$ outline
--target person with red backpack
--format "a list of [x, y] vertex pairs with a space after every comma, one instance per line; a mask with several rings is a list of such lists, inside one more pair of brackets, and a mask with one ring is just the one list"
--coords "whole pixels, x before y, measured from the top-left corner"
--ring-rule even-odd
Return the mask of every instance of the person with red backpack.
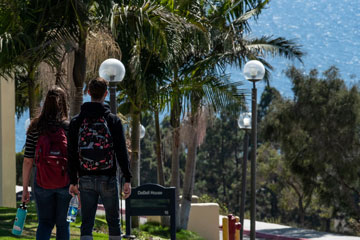
[[82, 105], [80, 114], [74, 117], [70, 122], [68, 142], [70, 184], [69, 193], [73, 195], [80, 193], [81, 211], [82, 220], [81, 229], [81, 240], [93, 239], [92, 234], [99, 196], [100, 196], [105, 209], [106, 218], [109, 230], [109, 239], [121, 239], [119, 207], [119, 202], [118, 181], [116, 175], [118, 163], [125, 179], [124, 190], [124, 198], [129, 197], [131, 193], [129, 160], [126, 146], [125, 137], [121, 120], [116, 115], [111, 113], [109, 106], [103, 103], [107, 94], [108, 82], [104, 79], [99, 77], [90, 81], [88, 94], [91, 96], [91, 102], [87, 102]]
[[69, 224], [66, 220], [68, 207], [71, 197], [68, 191], [70, 180], [67, 167], [67, 145], [68, 113], [65, 91], [58, 87], [52, 87], [47, 94], [43, 106], [39, 115], [32, 120], [27, 131], [22, 174], [23, 178], [23, 187], [22, 202], [28, 203], [30, 199], [28, 188], [31, 171], [34, 163], [36, 167], [33, 190], [37, 207], [38, 221], [38, 227], [36, 233], [36, 239], [43, 240], [50, 239], [53, 228], [56, 224], [56, 239], [70, 239], [70, 235]]

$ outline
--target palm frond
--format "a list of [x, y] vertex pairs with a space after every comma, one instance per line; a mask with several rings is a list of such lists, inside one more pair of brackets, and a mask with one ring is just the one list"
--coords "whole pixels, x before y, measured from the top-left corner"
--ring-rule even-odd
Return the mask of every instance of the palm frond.
[[278, 56], [284, 57], [288, 59], [296, 59], [302, 63], [302, 58], [305, 54], [300, 49], [300, 45], [296, 44], [294, 40], [287, 40], [284, 38], [280, 37], [272, 39], [272, 36], [264, 36], [264, 37], [253, 39], [247, 42], [245, 46], [247, 50], [251, 52], [255, 55], [263, 57], [269, 55], [273, 57]]

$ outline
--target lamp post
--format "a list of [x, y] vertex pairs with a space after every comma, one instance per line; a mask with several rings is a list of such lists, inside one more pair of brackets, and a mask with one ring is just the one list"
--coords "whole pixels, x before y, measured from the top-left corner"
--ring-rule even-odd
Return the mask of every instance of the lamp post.
[[110, 109], [113, 114], [117, 114], [116, 90], [116, 84], [122, 81], [125, 75], [125, 68], [121, 61], [118, 60], [113, 58], [109, 58], [101, 63], [99, 70], [99, 76], [103, 78], [108, 81], [109, 81], [110, 95]]
[[260, 61], [256, 60], [251, 60], [245, 64], [243, 72], [246, 79], [253, 83], [252, 94], [252, 118], [251, 123], [252, 127], [251, 136], [251, 146], [252, 144], [251, 153], [251, 208], [250, 215], [251, 219], [250, 228], [250, 239], [255, 240], [256, 236], [256, 231], [255, 233], [256, 227], [256, 189], [255, 191], [256, 185], [256, 158], [257, 136], [257, 95], [256, 82], [260, 80], [264, 77], [265, 73], [265, 69], [263, 65]]
[[[244, 215], [245, 205], [246, 187], [246, 183], [247, 163], [248, 151], [249, 137], [248, 130], [252, 129], [251, 128], [251, 113], [249, 112], [243, 112], [245, 113], [241, 113], [238, 120], [238, 124], [239, 128], [245, 131], [243, 151], [243, 159], [242, 170], [241, 195], [240, 212], [240, 216], [241, 226], [245, 226], [244, 225]], [[244, 239], [243, 238], [243, 227], [240, 230], [240, 240]]]

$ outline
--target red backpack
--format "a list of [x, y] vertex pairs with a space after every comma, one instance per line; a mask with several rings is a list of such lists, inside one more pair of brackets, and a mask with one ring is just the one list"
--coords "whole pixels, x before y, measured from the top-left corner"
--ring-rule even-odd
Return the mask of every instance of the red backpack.
[[50, 189], [61, 188], [67, 186], [70, 182], [67, 170], [67, 139], [64, 128], [55, 128], [45, 132], [39, 136], [37, 143], [35, 152], [36, 174], [36, 183], [41, 187], [46, 189]]

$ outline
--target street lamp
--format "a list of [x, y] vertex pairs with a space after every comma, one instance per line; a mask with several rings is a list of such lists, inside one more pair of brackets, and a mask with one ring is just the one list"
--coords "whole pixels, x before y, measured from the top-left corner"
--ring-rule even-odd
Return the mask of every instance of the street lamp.
[[125, 75], [125, 68], [121, 61], [118, 60], [113, 58], [109, 58], [101, 63], [99, 70], [99, 76], [103, 78], [108, 81], [109, 81], [110, 95], [110, 108], [112, 113], [115, 114], [117, 113], [116, 92], [116, 84], [122, 81]]
[[250, 239], [255, 240], [256, 236], [255, 229], [256, 231], [256, 219], [255, 221], [256, 215], [256, 189], [255, 191], [256, 185], [256, 158], [257, 136], [257, 95], [256, 82], [264, 78], [265, 73], [265, 69], [263, 65], [260, 61], [256, 60], [251, 60], [245, 64], [243, 72], [245, 78], [253, 83], [252, 94], [252, 118], [251, 123], [252, 127], [251, 136], [251, 146], [252, 144], [251, 153], [251, 207], [250, 216], [251, 220], [250, 227]]
[[[251, 130], [251, 113], [249, 112], [243, 112], [245, 113], [241, 113], [238, 120], [238, 124], [239, 128], [245, 131], [244, 139], [243, 154], [242, 174], [242, 178], [241, 187], [242, 185], [241, 193], [240, 214], [240, 216], [241, 226], [244, 226], [244, 215], [245, 205], [246, 187], [246, 183], [247, 163], [248, 151], [249, 137], [248, 130]], [[243, 238], [243, 227], [240, 230], [240, 240], [244, 239]]]

